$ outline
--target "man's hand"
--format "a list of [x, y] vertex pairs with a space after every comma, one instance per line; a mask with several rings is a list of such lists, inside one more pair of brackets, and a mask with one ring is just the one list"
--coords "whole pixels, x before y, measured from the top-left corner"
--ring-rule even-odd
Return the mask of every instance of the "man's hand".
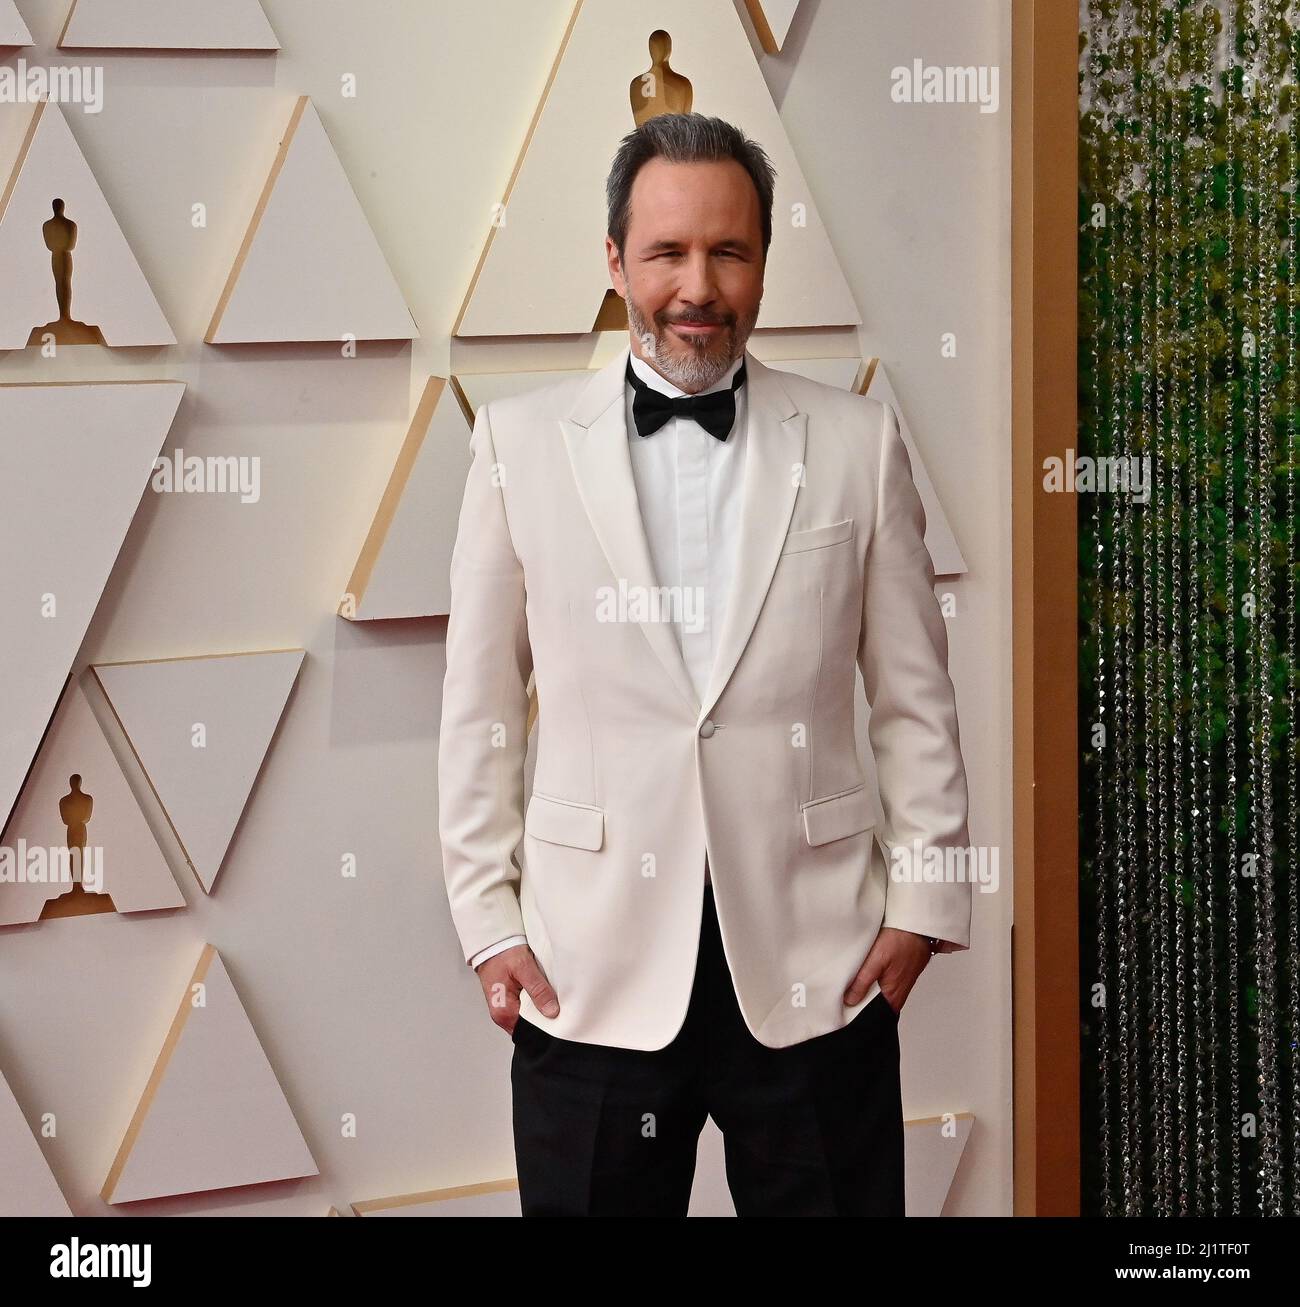
[[492, 1021], [512, 1035], [519, 1016], [519, 997], [521, 990], [526, 990], [539, 1010], [547, 1017], [556, 1017], [560, 1009], [556, 995], [530, 948], [525, 945], [516, 945], [482, 962], [476, 970], [484, 991]]
[[925, 936], [911, 932], [882, 926], [865, 960], [844, 996], [844, 1002], [851, 1007], [860, 1002], [873, 982], [878, 980], [886, 1001], [899, 1014], [913, 985], [930, 960], [930, 949]]

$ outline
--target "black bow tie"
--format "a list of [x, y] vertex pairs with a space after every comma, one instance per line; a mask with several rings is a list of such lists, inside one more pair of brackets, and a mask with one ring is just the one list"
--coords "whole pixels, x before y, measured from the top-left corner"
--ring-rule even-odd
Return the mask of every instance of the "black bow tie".
[[696, 395], [670, 396], [652, 387], [635, 374], [630, 354], [625, 375], [634, 388], [633, 417], [639, 435], [643, 437], [653, 434], [675, 416], [690, 418], [719, 440], [726, 441], [735, 422], [735, 392], [746, 380], [746, 366], [743, 359], [729, 388]]

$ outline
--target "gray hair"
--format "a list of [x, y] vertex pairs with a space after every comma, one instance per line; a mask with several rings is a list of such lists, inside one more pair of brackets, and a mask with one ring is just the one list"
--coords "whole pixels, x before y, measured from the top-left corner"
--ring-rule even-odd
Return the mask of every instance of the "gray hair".
[[773, 194], [776, 171], [763, 147], [746, 137], [740, 129], [722, 119], [694, 113], [672, 113], [653, 116], [621, 140], [607, 179], [608, 234], [623, 257], [630, 217], [630, 195], [636, 174], [647, 161], [658, 156], [672, 163], [708, 162], [731, 159], [743, 165], [757, 191], [762, 229], [762, 248], [764, 260], [771, 242]]

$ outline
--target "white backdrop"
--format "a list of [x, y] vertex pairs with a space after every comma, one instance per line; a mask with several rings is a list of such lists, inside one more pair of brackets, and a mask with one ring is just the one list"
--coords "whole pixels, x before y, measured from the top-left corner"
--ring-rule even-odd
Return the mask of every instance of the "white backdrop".
[[[131, 919], [107, 913], [0, 932], [0, 1065], [30, 1123], [55, 1112], [59, 1133], [42, 1146], [74, 1213], [324, 1214], [329, 1205], [512, 1176], [508, 1038], [491, 1023], [451, 928], [440, 876], [435, 779], [445, 620], [350, 624], [334, 615], [428, 374], [587, 366], [590, 341], [452, 343], [448, 335], [567, 21], [569, 0], [263, 0], [282, 47], [280, 55], [66, 55], [53, 51], [69, 0], [17, 0], [37, 45], [3, 61], [103, 63], [106, 103], [98, 116], [67, 108], [70, 123], [181, 344], [171, 348], [0, 354], [0, 381], [184, 378], [190, 386], [164, 450], [262, 456], [262, 497], [146, 494], [77, 663], [302, 646], [308, 657], [212, 899], [172, 860], [189, 909]], [[937, 959], [913, 992], [901, 1021], [906, 1116], [972, 1111], [977, 1123], [945, 1212], [994, 1215], [1011, 1211], [1010, 366], [1010, 6], [1007, 0], [804, 0], [782, 56], [760, 62], [865, 322], [863, 328], [754, 342], [761, 356], [881, 355], [971, 570], [952, 584], [951, 659], [972, 796], [972, 841], [1001, 848], [1002, 891], [977, 897], [971, 952]], [[311, 94], [423, 335], [411, 345], [364, 345], [346, 362], [332, 346], [209, 347], [200, 343], [294, 99]], [[317, 1178], [110, 1208], [97, 1195], [203, 942], [217, 945], [322, 1172]], [[889, 70], [919, 57], [929, 64], [999, 65], [1001, 109], [891, 103]], [[7, 177], [31, 112], [27, 106], [0, 105], [0, 177]], [[358, 858], [357, 879], [339, 875], [344, 853]], [[208, 206], [207, 230], [190, 225], [196, 202]], [[941, 335], [956, 337], [957, 358], [940, 357]], [[357, 75], [356, 99], [339, 95], [346, 73]], [[356, 1114], [357, 1138], [341, 1135], [346, 1113]]]

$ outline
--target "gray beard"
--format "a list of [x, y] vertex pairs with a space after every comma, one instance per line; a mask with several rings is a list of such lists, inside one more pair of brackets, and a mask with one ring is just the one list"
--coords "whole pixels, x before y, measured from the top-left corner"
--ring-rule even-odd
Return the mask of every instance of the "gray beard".
[[716, 384], [742, 353], [748, 336], [747, 331], [742, 339], [736, 331], [735, 352], [726, 358], [697, 353], [679, 354], [671, 350], [659, 347], [667, 334], [667, 327], [661, 334], [643, 317], [629, 295], [626, 302], [630, 330], [642, 343], [642, 349], [653, 358], [656, 369], [670, 382], [688, 393], [696, 393]]

